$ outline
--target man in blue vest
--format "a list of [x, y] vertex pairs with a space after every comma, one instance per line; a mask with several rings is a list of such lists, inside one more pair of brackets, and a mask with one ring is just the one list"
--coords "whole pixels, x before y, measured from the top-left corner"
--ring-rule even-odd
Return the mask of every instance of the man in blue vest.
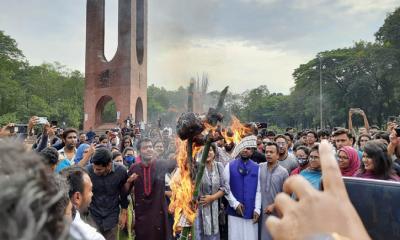
[[234, 149], [232, 156], [236, 158], [227, 164], [224, 171], [224, 177], [230, 188], [230, 193], [226, 197], [229, 203], [227, 211], [228, 215], [228, 240], [258, 240], [258, 222], [260, 214], [261, 204], [259, 165], [250, 159], [257, 146], [256, 143], [257, 138], [254, 136], [249, 136], [242, 139], [242, 140]]

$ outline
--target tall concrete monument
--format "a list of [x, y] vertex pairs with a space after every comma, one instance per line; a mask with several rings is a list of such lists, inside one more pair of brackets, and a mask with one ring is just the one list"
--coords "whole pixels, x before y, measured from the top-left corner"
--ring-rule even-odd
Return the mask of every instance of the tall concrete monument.
[[109, 61], [107, 61], [104, 54], [105, 18], [105, 0], [87, 0], [86, 41], [85, 78], [84, 117], [84, 130], [91, 128], [98, 129], [108, 125], [102, 122], [101, 116], [105, 105], [111, 100], [115, 101], [117, 122], [122, 122], [129, 117], [136, 122], [147, 121], [147, 19], [148, 14], [147, 12], [148, 4], [147, 0], [119, 0], [118, 7], [118, 46], [114, 57]]

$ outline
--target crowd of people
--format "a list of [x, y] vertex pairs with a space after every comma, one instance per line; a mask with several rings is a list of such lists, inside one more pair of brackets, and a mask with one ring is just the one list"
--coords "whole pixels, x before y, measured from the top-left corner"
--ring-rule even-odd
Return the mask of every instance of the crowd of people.
[[[99, 135], [91, 129], [84, 133], [72, 128], [60, 129], [50, 123], [42, 124], [40, 135], [33, 131], [38, 126], [37, 117], [31, 117], [26, 133], [20, 134], [11, 130], [14, 125], [10, 124], [0, 129], [0, 184], [3, 188], [0, 198], [2, 205], [0, 239], [122, 239], [121, 236], [132, 237], [137, 240], [145, 239], [156, 240], [179, 238], [180, 232], [173, 232], [174, 216], [168, 207], [172, 193], [170, 187], [171, 181], [176, 180], [177, 171], [176, 136], [170, 128], [154, 128], [148, 129], [127, 125], [122, 128], [111, 129]], [[368, 235], [347, 196], [341, 176], [394, 181], [400, 181], [400, 138], [397, 134], [397, 123], [389, 122], [386, 130], [367, 126], [358, 130], [342, 128], [298, 131], [289, 127], [283, 133], [254, 128], [236, 144], [223, 138], [213, 143], [207, 157], [205, 170], [200, 186], [194, 232], [196, 239], [233, 239], [237, 240], [300, 239], [307, 237], [314, 239], [369, 239]], [[312, 209], [302, 216], [297, 216], [307, 207], [302, 205], [302, 200], [314, 202], [315, 206], [336, 209], [345, 208], [343, 219], [349, 220], [343, 224], [333, 216], [331, 221], [339, 224], [320, 223], [318, 219], [313, 220]], [[311, 228], [301, 221], [315, 222], [315, 227]], [[194, 166], [198, 162], [203, 150], [194, 159]], [[24, 141], [24, 145], [15, 144], [19, 140]], [[17, 139], [13, 143], [6, 138]], [[298, 208], [298, 215], [292, 212]], [[349, 221], [353, 227], [349, 230]]]

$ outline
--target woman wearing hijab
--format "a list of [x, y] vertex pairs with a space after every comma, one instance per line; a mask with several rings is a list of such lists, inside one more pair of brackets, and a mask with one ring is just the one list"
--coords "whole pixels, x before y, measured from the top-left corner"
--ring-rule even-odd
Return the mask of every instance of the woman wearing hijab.
[[360, 167], [360, 161], [358, 156], [358, 152], [352, 147], [348, 146], [344, 146], [338, 150], [338, 162], [340, 170], [341, 170], [342, 176], [345, 176], [350, 177], [355, 175], [358, 171]]
[[76, 165], [78, 163], [83, 159], [85, 151], [86, 150], [91, 146], [85, 143], [82, 143], [82, 145], [81, 143], [77, 149], [75, 158], [74, 160]]

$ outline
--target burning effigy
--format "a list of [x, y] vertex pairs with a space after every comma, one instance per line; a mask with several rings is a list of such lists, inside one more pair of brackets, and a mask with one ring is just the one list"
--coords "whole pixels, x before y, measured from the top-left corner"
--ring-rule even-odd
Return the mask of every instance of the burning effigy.
[[[206, 116], [201, 116], [190, 111], [193, 109], [193, 100], [190, 92], [191, 87], [189, 90], [188, 112], [181, 115], [177, 123], [178, 145], [177, 163], [178, 169], [171, 181], [171, 188], [172, 192], [171, 203], [169, 207], [170, 212], [174, 212], [174, 223], [173, 228], [174, 234], [181, 232], [181, 239], [191, 239], [190, 233], [196, 217], [197, 205], [197, 201], [200, 182], [204, 173], [205, 161], [212, 142], [217, 141], [222, 135], [216, 131], [217, 123], [222, 121], [223, 117], [220, 113], [228, 88], [227, 86], [221, 93], [216, 109], [210, 108]], [[199, 150], [202, 145], [204, 148], [200, 163], [195, 172], [193, 158]]]
[[[171, 202], [169, 206], [169, 211], [173, 213], [174, 217], [173, 231], [175, 235], [179, 233], [181, 239], [194, 239], [194, 224], [198, 207], [198, 200], [199, 186], [204, 173], [205, 163], [212, 142], [224, 139], [226, 143], [239, 143], [243, 137], [251, 133], [251, 127], [241, 124], [237, 118], [233, 117], [231, 126], [226, 130], [217, 124], [223, 121], [223, 116], [220, 112], [222, 108], [227, 89], [226, 87], [222, 92], [216, 109], [210, 108], [206, 115], [199, 115], [192, 112], [183, 113], [180, 117], [177, 124], [177, 133], [179, 138], [176, 139], [177, 149], [177, 170], [171, 180], [170, 185], [172, 192]], [[194, 164], [194, 158], [202, 148], [202, 153], [197, 165]]]

